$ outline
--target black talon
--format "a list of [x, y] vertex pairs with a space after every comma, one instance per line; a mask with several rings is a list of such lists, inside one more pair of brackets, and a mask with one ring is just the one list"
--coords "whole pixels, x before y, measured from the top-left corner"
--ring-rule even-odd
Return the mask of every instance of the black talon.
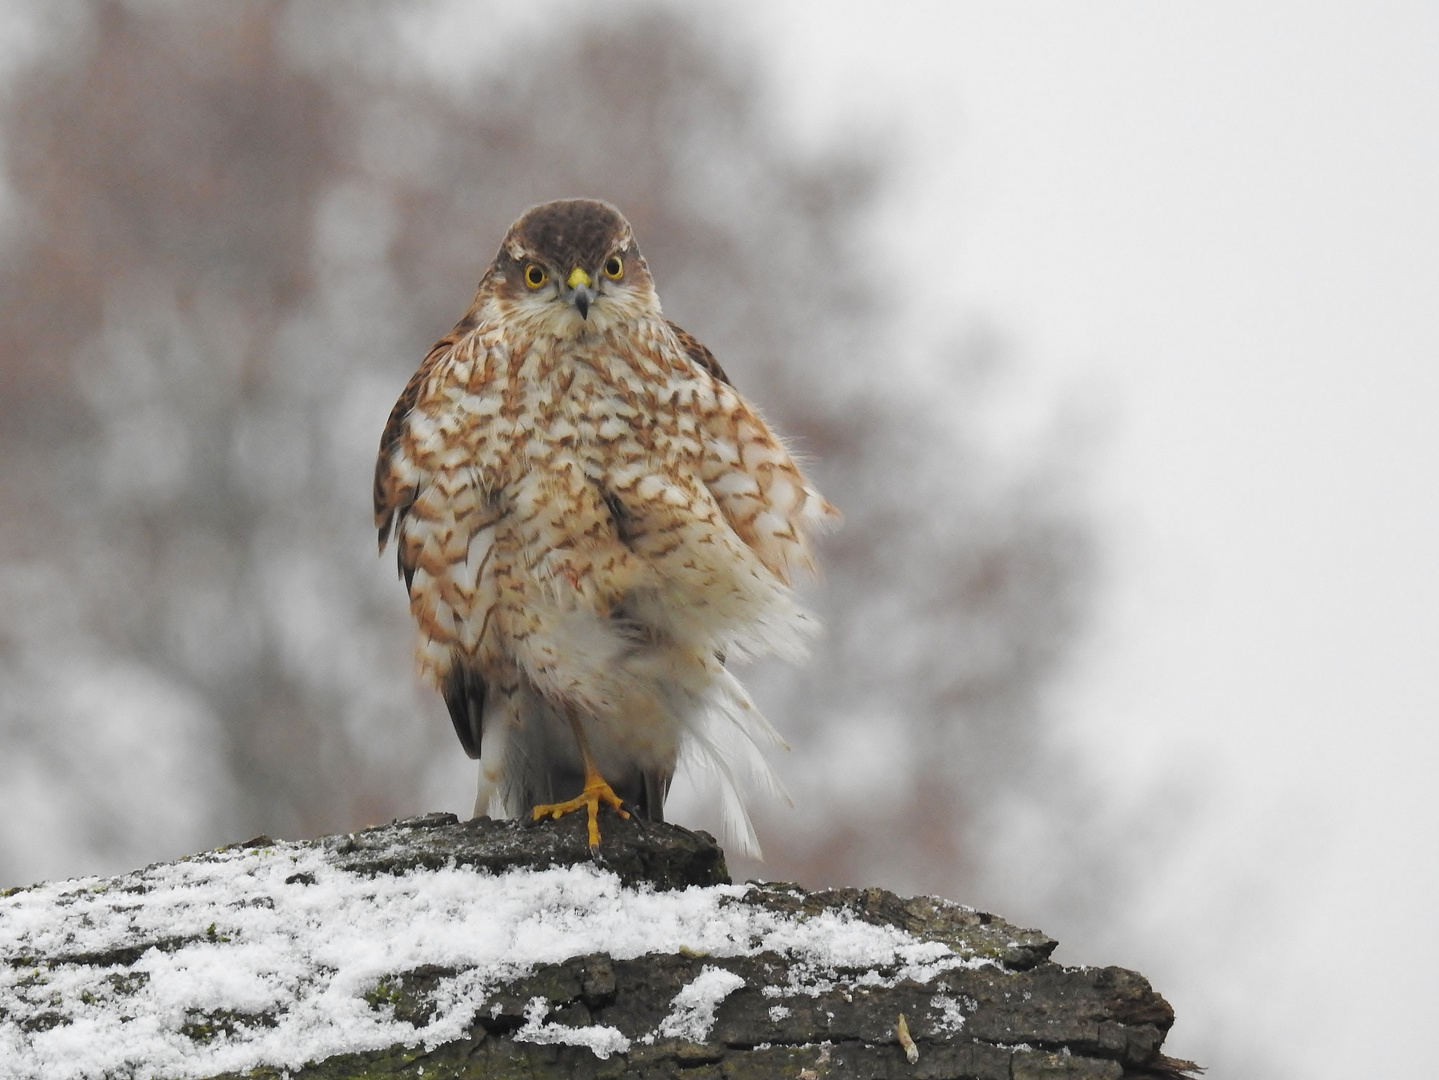
[[641, 810], [638, 804], [627, 801], [622, 804], [622, 809], [628, 813], [629, 819], [633, 821], [643, 835], [648, 835], [647, 826], [648, 819]]

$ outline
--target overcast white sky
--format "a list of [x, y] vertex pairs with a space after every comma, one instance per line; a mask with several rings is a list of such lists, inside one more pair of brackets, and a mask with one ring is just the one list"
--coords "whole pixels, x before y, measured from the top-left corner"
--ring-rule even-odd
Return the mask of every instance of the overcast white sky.
[[756, 37], [775, 53], [800, 131], [883, 124], [911, 154], [909, 188], [888, 219], [952, 271], [954, 306], [990, 317], [1016, 344], [1025, 400], [1042, 404], [1075, 395], [1098, 410], [1104, 431], [1096, 471], [1112, 570], [1102, 624], [1061, 703], [1078, 742], [1116, 782], [1161, 771], [1205, 792], [1205, 821], [1155, 883], [1139, 919], [1149, 937], [1124, 958], [1150, 975], [1180, 1010], [1171, 1049], [1201, 1051], [1186, 1036], [1186, 1020], [1214, 1039], [1261, 1029], [1300, 1076], [1423, 1075], [1429, 1062], [1439, 944], [1432, 914], [1439, 840], [1439, 250], [1439, 6], [1431, 3], [869, 3], [774, 0], [752, 11]]

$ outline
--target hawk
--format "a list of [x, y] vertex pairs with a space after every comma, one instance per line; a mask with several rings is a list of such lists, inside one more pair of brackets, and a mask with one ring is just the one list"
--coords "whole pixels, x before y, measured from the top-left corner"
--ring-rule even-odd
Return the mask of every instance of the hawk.
[[810, 539], [838, 514], [812, 486], [775, 432], [739, 394], [706, 346], [664, 317], [648, 267], [627, 221], [607, 202], [574, 198], [531, 208], [510, 228], [465, 317], [428, 354], [397, 401], [382, 435], [373, 498], [381, 552], [392, 534], [418, 634], [418, 667], [443, 695], [460, 742], [480, 769], [475, 815], [557, 817], [583, 808], [596, 846], [600, 806], [660, 822], [672, 776], [682, 759], [718, 774], [725, 829], [748, 850], [758, 850], [741, 797], [742, 780], [779, 785], [758, 748], [779, 738], [726, 667], [726, 660], [771, 654], [798, 659], [817, 624], [797, 603], [790, 584], [796, 572], [811, 567]]

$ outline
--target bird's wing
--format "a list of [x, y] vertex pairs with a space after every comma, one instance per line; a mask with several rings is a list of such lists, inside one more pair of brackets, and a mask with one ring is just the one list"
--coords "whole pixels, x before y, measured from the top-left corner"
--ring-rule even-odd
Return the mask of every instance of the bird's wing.
[[[437, 363], [448, 351], [452, 344], [447, 338], [435, 346], [412, 376], [392, 409], [382, 434], [375, 470], [373, 489], [374, 520], [378, 533], [378, 549], [383, 553], [397, 519], [402, 522], [418, 491], [418, 482], [404, 445], [407, 424], [424, 385], [428, 382]], [[403, 549], [399, 553], [401, 574], [409, 581], [414, 569], [413, 564], [406, 566]]]
[[480, 755], [481, 721], [486, 694], [483, 657], [484, 644], [500, 586], [496, 554], [504, 532], [504, 511], [491, 495], [501, 487], [489, 461], [473, 450], [484, 421], [470, 416], [459, 419], [446, 368], [457, 346], [453, 335], [439, 343], [421, 365], [394, 406], [381, 441], [374, 486], [375, 519], [381, 551], [393, 534], [400, 574], [405, 582], [420, 634], [418, 657], [420, 670], [442, 691], [461, 744], [472, 758]]
[[709, 349], [692, 335], [671, 321], [665, 320], [675, 335], [690, 360], [721, 383], [732, 385], [727, 375]]
[[700, 478], [713, 494], [727, 522], [770, 572], [788, 585], [796, 569], [813, 569], [809, 546], [813, 534], [836, 524], [839, 514], [810, 483], [782, 441], [752, 407], [738, 394], [709, 350], [694, 337], [671, 323], [680, 345], [698, 368], [709, 375], [714, 398], [701, 409], [705, 448]]

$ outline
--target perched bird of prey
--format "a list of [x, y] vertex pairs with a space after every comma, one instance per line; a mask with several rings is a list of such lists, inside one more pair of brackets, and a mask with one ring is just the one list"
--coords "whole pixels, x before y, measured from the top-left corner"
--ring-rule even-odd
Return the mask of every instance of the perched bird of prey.
[[757, 850], [740, 792], [745, 780], [779, 786], [759, 747], [780, 740], [725, 665], [727, 660], [770, 653], [797, 659], [816, 625], [791, 593], [791, 575], [810, 566], [810, 536], [838, 516], [802, 473], [780, 438], [737, 392], [706, 347], [663, 316], [648, 266], [624, 217], [608, 203], [580, 198], [537, 205], [511, 226], [464, 319], [432, 349], [400, 396], [382, 436], [373, 494], [381, 552], [392, 532], [419, 635], [418, 667], [442, 692], [461, 743], [481, 769], [475, 814], [558, 816], [584, 809], [595, 846], [601, 805], [660, 821], [671, 778], [681, 760], [718, 774], [726, 832], [748, 850]]

